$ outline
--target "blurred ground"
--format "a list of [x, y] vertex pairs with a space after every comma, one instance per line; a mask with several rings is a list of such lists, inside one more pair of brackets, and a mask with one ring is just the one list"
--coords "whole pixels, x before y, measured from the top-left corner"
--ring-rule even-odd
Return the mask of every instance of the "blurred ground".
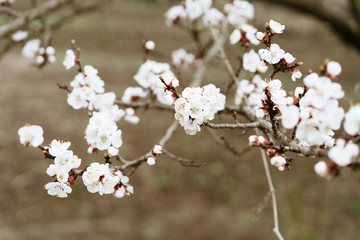
[[[76, 111], [66, 104], [66, 94], [57, 88], [56, 83], [68, 84], [74, 76], [74, 71], [65, 71], [61, 64], [64, 52], [69, 46], [69, 41], [74, 38], [82, 50], [82, 62], [95, 66], [106, 83], [105, 89], [121, 96], [126, 86], [137, 86], [132, 77], [142, 62], [141, 39], [145, 38], [154, 40], [160, 53], [154, 55], [154, 59], [168, 61], [170, 51], [191, 41], [181, 31], [165, 27], [163, 15], [170, 5], [138, 0], [132, 1], [121, 0], [97, 13], [84, 16], [65, 26], [54, 35], [54, 44], [57, 48], [57, 63], [40, 71], [30, 66], [30, 62], [20, 57], [21, 47], [16, 48], [0, 61], [0, 123], [0, 157], [0, 240], [81, 239], [139, 239], [143, 240], [178, 239], [276, 239], [271, 230], [273, 226], [271, 203], [266, 197], [268, 188], [258, 150], [254, 150], [238, 159], [211, 141], [207, 132], [203, 131], [195, 136], [187, 136], [181, 128], [177, 130], [169, 149], [177, 154], [199, 162], [208, 161], [208, 166], [197, 169], [185, 168], [173, 160], [163, 156], [155, 167], [141, 166], [131, 179], [136, 191], [133, 196], [122, 199], [88, 193], [79, 180], [73, 187], [73, 192], [67, 200], [49, 197], [43, 187], [50, 180], [44, 172], [50, 163], [36, 149], [26, 149], [19, 144], [17, 130], [27, 122], [44, 126], [46, 144], [55, 138], [73, 142], [71, 148], [83, 161], [83, 165], [96, 161], [101, 161], [101, 155], [89, 156], [86, 152], [86, 144], [83, 138], [83, 131], [87, 124], [86, 111]], [[281, 172], [271, 168], [277, 192], [279, 208], [280, 230], [287, 239], [318, 240], [345, 239], [358, 239], [360, 216], [359, 174], [346, 171], [339, 178], [329, 181], [318, 178], [312, 171], [315, 160], [297, 158], [291, 171]], [[256, 26], [260, 29], [264, 22], [272, 18], [286, 25], [286, 32], [275, 40], [284, 48], [305, 63], [301, 70], [305, 72], [310, 68], [316, 70], [326, 57], [341, 62], [343, 69], [340, 80], [346, 90], [347, 96], [354, 98], [353, 88], [359, 81], [360, 55], [341, 43], [325, 25], [282, 8], [274, 8], [270, 5], [256, 4]], [[158, 141], [173, 118], [171, 113], [140, 112], [141, 122], [137, 127], [121, 122], [120, 127], [123, 131], [125, 145], [120, 149], [125, 158], [134, 158], [143, 154]], [[205, 77], [205, 82], [215, 82], [219, 87], [228, 80], [227, 73], [210, 69]], [[246, 146], [246, 139], [241, 139], [231, 131], [225, 131], [239, 148]], [[286, 89], [292, 89], [295, 85], [290, 82]], [[189, 77], [191, 73], [185, 73], [184, 78]], [[281, 78], [290, 78], [280, 74]]]

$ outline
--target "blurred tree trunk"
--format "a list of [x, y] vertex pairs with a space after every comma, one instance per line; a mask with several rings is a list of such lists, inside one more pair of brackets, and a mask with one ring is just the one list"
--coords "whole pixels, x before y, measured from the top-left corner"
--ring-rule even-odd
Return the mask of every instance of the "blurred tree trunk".
[[[323, 22], [329, 25], [334, 33], [336, 35], [342, 39], [344, 43], [349, 45], [353, 47], [360, 53], [360, 0], [343, 0], [342, 2], [337, 0], [334, 2], [323, 0], [314, 1], [294, 0], [253, 0], [253, 2], [258, 1], [266, 2], [283, 6], [298, 12], [314, 17]], [[335, 2], [338, 3], [343, 2], [344, 4], [343, 8], [330, 9]]]

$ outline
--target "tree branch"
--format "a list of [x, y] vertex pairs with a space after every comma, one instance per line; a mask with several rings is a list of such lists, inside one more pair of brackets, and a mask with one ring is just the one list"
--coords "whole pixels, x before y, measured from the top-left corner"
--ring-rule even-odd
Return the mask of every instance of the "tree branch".
[[216, 124], [209, 122], [207, 122], [203, 125], [214, 129], [241, 129], [252, 128], [256, 128], [260, 126], [260, 124], [259, 122], [243, 123], [230, 124], [228, 123]]

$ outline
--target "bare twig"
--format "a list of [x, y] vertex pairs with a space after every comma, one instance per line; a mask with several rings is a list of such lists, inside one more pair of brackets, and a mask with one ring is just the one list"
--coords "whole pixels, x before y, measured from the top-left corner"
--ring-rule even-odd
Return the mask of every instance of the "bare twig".
[[[272, 199], [273, 214], [274, 220], [274, 226], [273, 230], [276, 235], [279, 239], [279, 240], [283, 240], [284, 239], [281, 234], [279, 230], [278, 213], [276, 196], [275, 191], [272, 180], [268, 163], [266, 157], [265, 150], [261, 148], [261, 150], [260, 148], [263, 163], [265, 170], [266, 176], [268, 183]], [[256, 128], [256, 134], [259, 135], [259, 132]]]
[[208, 128], [206, 128], [210, 135], [214, 140], [215, 142], [229, 151], [234, 155], [237, 156], [241, 156], [247, 152], [251, 150], [251, 146], [248, 146], [240, 150], [238, 150], [233, 146], [232, 146], [230, 142], [222, 136], [220, 137], [215, 131], [215, 130]]
[[2, 13], [12, 16], [19, 17], [21, 14], [21, 12], [19, 12], [14, 9], [10, 7], [2, 6], [0, 6], [0, 14]]
[[192, 160], [186, 159], [188, 158], [179, 157], [163, 148], [163, 153], [172, 158], [176, 160], [183, 166], [188, 167], [192, 167], [196, 168], [207, 165], [207, 162], [197, 163], [196, 163]]
[[220, 41], [219, 42], [218, 29], [214, 28], [211, 28], [211, 33], [213, 37], [214, 41], [218, 48], [222, 59], [227, 69], [230, 74], [232, 80], [230, 84], [228, 85], [232, 85], [235, 84], [238, 80], [238, 79], [227, 57], [223, 47]]

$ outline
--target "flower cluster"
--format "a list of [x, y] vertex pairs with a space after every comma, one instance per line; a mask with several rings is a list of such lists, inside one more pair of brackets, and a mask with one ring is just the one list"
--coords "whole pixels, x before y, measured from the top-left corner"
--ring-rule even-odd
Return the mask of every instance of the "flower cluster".
[[56, 196], [62, 198], [68, 197], [66, 195], [73, 191], [69, 185], [74, 183], [74, 177], [69, 175], [71, 170], [77, 168], [81, 165], [81, 160], [77, 156], [73, 154], [73, 151], [67, 150], [71, 144], [70, 142], [64, 142], [53, 140], [49, 146], [45, 148], [48, 152], [54, 159], [54, 164], [51, 164], [46, 171], [49, 176], [55, 178], [56, 176], [56, 181], [45, 184], [45, 188], [49, 195]]
[[239, 0], [235, 0], [230, 3], [225, 4], [224, 7], [224, 12], [228, 14], [227, 17], [228, 22], [236, 28], [241, 28], [242, 24], [246, 23], [249, 19], [250, 20], [254, 18], [254, 8], [252, 4], [246, 1]]
[[332, 137], [334, 134], [333, 130], [337, 130], [341, 127], [341, 123], [344, 117], [344, 112], [343, 108], [339, 106], [338, 100], [342, 98], [344, 94], [340, 84], [331, 81], [331, 79], [325, 76], [320, 76], [315, 73], [311, 73], [304, 78], [304, 83], [307, 90], [305, 93], [302, 89], [298, 90], [298, 93], [304, 92], [303, 95], [299, 101], [299, 112], [301, 120], [298, 125], [296, 133], [296, 137], [300, 140], [301, 144], [309, 146], [318, 145], [325, 145], [331, 148], [334, 144]]
[[157, 160], [156, 162], [156, 157], [160, 155], [161, 153], [162, 155], [162, 150], [163, 150], [161, 145], [154, 145], [152, 151], [152, 155], [147, 158], [147, 164], [151, 166], [156, 164]]
[[82, 176], [83, 182], [89, 192], [94, 193], [98, 192], [100, 195], [107, 194], [114, 194], [114, 196], [120, 198], [126, 195], [134, 194], [133, 187], [128, 184], [129, 178], [123, 175], [122, 171], [116, 171], [109, 168], [109, 164], [102, 164], [95, 162], [90, 164], [84, 171]]
[[257, 38], [255, 34], [257, 33], [257, 29], [250, 25], [245, 23], [240, 26], [240, 29], [235, 29], [232, 33], [229, 38], [231, 44], [233, 45], [239, 43], [241, 43], [245, 45], [246, 46], [248, 46], [249, 43], [254, 45], [258, 45], [260, 42]]
[[265, 138], [263, 136], [251, 135], [249, 138], [249, 144], [254, 146], [255, 145], [268, 145], [269, 143], [269, 141]]
[[[85, 132], [86, 134], [85, 138], [89, 144], [89, 148], [88, 152], [91, 153], [97, 149], [102, 150], [106, 150], [110, 149], [111, 152], [114, 152], [113, 148], [118, 149], [123, 145], [122, 136], [122, 132], [117, 126], [115, 122], [112, 118], [109, 112], [101, 111], [103, 112], [93, 112], [93, 116], [89, 119], [89, 123], [87, 127]], [[113, 155], [118, 155], [116, 154], [110, 154]]]
[[248, 105], [256, 110], [261, 103], [261, 99], [263, 91], [266, 86], [266, 82], [261, 79], [260, 75], [256, 75], [252, 78], [251, 82], [248, 80], [244, 79], [239, 81], [235, 97], [235, 104], [240, 105], [246, 98], [246, 102]]
[[[27, 58], [31, 59], [35, 59], [35, 62], [37, 66], [42, 66], [47, 63], [53, 63], [56, 61], [56, 57], [54, 55], [55, 53], [55, 49], [51, 46], [44, 47], [40, 47], [41, 42], [40, 39], [34, 39], [29, 41], [27, 41], [22, 50], [22, 55]], [[25, 37], [25, 33], [19, 33], [19, 35], [13, 37], [16, 39], [21, 41], [21, 37]]]
[[201, 130], [199, 126], [208, 121], [214, 119], [215, 113], [225, 108], [225, 102], [226, 100], [225, 95], [221, 94], [219, 88], [212, 84], [210, 84], [203, 87], [188, 87], [183, 90], [181, 97], [176, 100], [175, 105], [175, 117], [184, 128], [186, 133], [190, 135], [194, 135]]
[[[191, 21], [198, 19], [208, 12], [211, 7], [212, 3], [212, 0], [185, 0], [185, 1], [184, 5], [178, 5], [174, 6], [167, 11], [165, 15], [166, 19], [166, 23], [170, 26], [178, 24], [179, 22], [184, 20], [187, 19]], [[219, 19], [219, 14], [217, 13], [211, 13], [211, 15], [206, 17], [204, 20], [205, 23], [211, 24]], [[210, 20], [211, 17], [215, 17], [216, 20]]]
[[172, 60], [172, 64], [177, 68], [182, 69], [191, 69], [196, 67], [197, 63], [197, 62], [194, 55], [190, 53], [187, 53], [184, 49], [180, 48], [182, 49], [174, 50], [171, 55]]
[[165, 79], [174, 79], [176, 78], [170, 68], [170, 65], [166, 63], [160, 63], [152, 60], [148, 60], [141, 65], [137, 73], [134, 77], [135, 81], [142, 87], [146, 89], [150, 89], [156, 95], [159, 102], [164, 103], [164, 95], [165, 97], [164, 89], [164, 85], [160, 79], [161, 76]]

